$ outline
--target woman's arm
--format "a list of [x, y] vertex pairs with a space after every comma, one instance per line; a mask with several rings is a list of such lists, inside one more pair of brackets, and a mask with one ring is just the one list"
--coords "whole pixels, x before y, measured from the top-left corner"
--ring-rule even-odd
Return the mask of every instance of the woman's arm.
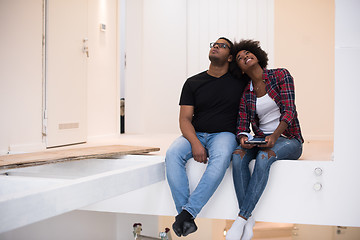
[[194, 107], [189, 105], [181, 105], [180, 108], [180, 112], [179, 119], [180, 129], [184, 137], [190, 142], [192, 149], [193, 156], [194, 160], [199, 162], [206, 163], [207, 163], [207, 156], [205, 148], [203, 146], [197, 137], [196, 134], [195, 130], [192, 124], [192, 120], [194, 111]]
[[288, 125], [286, 122], [282, 121], [281, 121], [275, 131], [270, 135], [265, 137], [265, 141], [267, 141], [268, 142], [264, 145], [262, 145], [259, 147], [269, 148], [273, 147], [275, 144], [277, 140], [286, 129], [287, 129]]
[[239, 139], [240, 145], [244, 148], [250, 149], [254, 147], [252, 144], [245, 144], [244, 142], [248, 140], [249, 139], [250, 127], [250, 121], [248, 111], [247, 113], [248, 108], [246, 105], [246, 98], [244, 93], [243, 95], [240, 102], [238, 119], [237, 128], [237, 138]]
[[293, 78], [290, 74], [286, 69], [282, 69], [278, 76], [278, 81], [280, 92], [280, 96], [281, 108], [280, 110], [281, 114], [280, 118], [280, 122], [278, 126], [273, 133], [265, 138], [267, 144], [260, 147], [268, 147], [270, 148], [274, 146], [277, 140], [281, 135], [288, 127], [291, 123], [295, 115], [295, 95]]
[[281, 102], [281, 107], [280, 111], [281, 111], [280, 121], [283, 121], [290, 125], [294, 118], [296, 110], [295, 103], [295, 88], [293, 79], [288, 70], [284, 69], [282, 69], [278, 77], [279, 77], [278, 81], [277, 81], [279, 85]]
[[249, 133], [250, 131], [250, 127], [249, 129], [250, 123], [249, 115], [248, 113], [246, 105], [246, 98], [244, 93], [240, 101], [238, 116], [237, 123], [237, 136], [239, 140], [242, 133]]

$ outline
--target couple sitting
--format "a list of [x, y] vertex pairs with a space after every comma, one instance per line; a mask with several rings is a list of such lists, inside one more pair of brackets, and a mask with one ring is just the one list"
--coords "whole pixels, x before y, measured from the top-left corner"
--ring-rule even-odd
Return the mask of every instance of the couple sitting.
[[[232, 160], [233, 163], [233, 178], [240, 211], [235, 221], [226, 236], [226, 240], [244, 240], [252, 238], [255, 221], [252, 217], [252, 213], [266, 186], [271, 165], [274, 161], [284, 159], [298, 159], [302, 152], [302, 145], [303, 141], [295, 105], [294, 84], [293, 79], [287, 69], [266, 69], [268, 60], [267, 55], [259, 46], [259, 42], [251, 40], [243, 40], [234, 44], [226, 38], [219, 38], [216, 42], [210, 44], [209, 58], [211, 63], [208, 70], [188, 78], [183, 87], [180, 99], [180, 114], [179, 119], [182, 135], [173, 142], [166, 154], [166, 166], [167, 178], [178, 213], [172, 226], [176, 236], [185, 236], [196, 231], [197, 227], [194, 220], [198, 214], [216, 190]], [[198, 162], [207, 164], [206, 170], [194, 191], [190, 194], [188, 179], [186, 172], [186, 163], [191, 158]], [[251, 176], [248, 164], [252, 159], [256, 159], [253, 173]], [[255, 144], [247, 143], [248, 140], [265, 140], [265, 144]], [[254, 139], [250, 132], [250, 124], [255, 135]]]

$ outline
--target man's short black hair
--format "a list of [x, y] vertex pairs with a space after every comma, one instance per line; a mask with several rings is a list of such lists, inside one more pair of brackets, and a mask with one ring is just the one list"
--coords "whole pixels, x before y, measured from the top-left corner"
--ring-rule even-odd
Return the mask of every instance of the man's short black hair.
[[234, 46], [233, 42], [229, 40], [230, 39], [223, 37], [218, 38], [221, 39], [222, 39], [228, 42], [230, 46], [230, 54], [233, 55], [233, 52]]

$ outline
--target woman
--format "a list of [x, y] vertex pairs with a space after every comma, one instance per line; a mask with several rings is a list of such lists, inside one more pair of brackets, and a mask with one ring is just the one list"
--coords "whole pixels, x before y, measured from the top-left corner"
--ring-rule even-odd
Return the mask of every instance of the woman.
[[[297, 115], [295, 104], [294, 84], [293, 79], [290, 74], [286, 69], [266, 69], [268, 60], [267, 53], [262, 50], [258, 41], [248, 40], [242, 40], [234, 46], [234, 54], [233, 59], [237, 60], [231, 71], [241, 79], [245, 79], [249, 82], [244, 91], [240, 104], [238, 123], [237, 135], [240, 145], [233, 153], [233, 173], [234, 183], [240, 210], [239, 214], [226, 236], [226, 240], [244, 240], [251, 239], [253, 234], [253, 227], [255, 222], [251, 215], [266, 186], [269, 174], [270, 167], [273, 162], [277, 160], [287, 159], [295, 160], [299, 158], [302, 152], [302, 146], [303, 140]], [[253, 159], [256, 159], [253, 174], [250, 174], [248, 163]], [[264, 140], [265, 144], [251, 144], [247, 142], [249, 140]], [[250, 123], [255, 136], [250, 135]]]

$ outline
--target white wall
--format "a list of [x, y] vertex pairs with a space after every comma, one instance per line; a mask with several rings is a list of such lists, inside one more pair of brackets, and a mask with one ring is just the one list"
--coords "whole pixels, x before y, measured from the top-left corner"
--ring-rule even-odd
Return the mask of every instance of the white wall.
[[0, 44], [0, 110], [1, 114], [0, 123], [0, 154], [4, 154], [9, 150], [19, 149], [28, 150], [43, 148], [42, 137], [42, 33], [42, 0], [34, 0], [30, 1], [24, 0], [2, 0], [0, 3], [0, 27], [1, 31]]
[[[19, 0], [1, 0], [0, 5], [0, 26], [2, 30], [0, 41], [0, 64], [1, 68], [0, 75], [0, 110], [2, 114], [0, 120], [0, 154], [6, 154], [8, 150], [12, 152], [21, 152], [38, 151], [46, 148], [42, 137], [42, 109], [43, 105], [42, 60], [42, 29], [43, 25], [42, 0], [33, 0], [29, 1]], [[88, 139], [117, 135], [119, 123], [119, 89], [117, 71], [117, 0], [106, 1], [102, 0], [90, 0], [88, 12], [90, 57], [88, 63], [88, 106], [83, 106], [88, 108]], [[107, 27], [107, 32], [100, 32], [99, 23], [105, 23]]]
[[233, 0], [221, 1], [213, 0], [207, 1], [195, 0], [187, 2], [187, 76], [191, 76], [200, 72], [208, 69], [209, 63], [208, 57], [209, 51], [209, 43], [215, 41], [220, 37], [226, 37], [233, 41], [238, 41], [242, 39], [255, 39], [261, 42], [262, 48], [269, 53], [269, 66], [273, 66], [274, 34], [274, 0]]
[[144, 128], [143, 104], [144, 100], [141, 89], [143, 84], [142, 72], [143, 64], [142, 58], [143, 50], [142, 42], [143, 36], [143, 0], [126, 0], [126, 37], [125, 41], [126, 47], [126, 64], [125, 77], [126, 81], [124, 81], [125, 93], [125, 128], [127, 133], [136, 133], [143, 132]]
[[[88, 139], [104, 137], [109, 137], [119, 134], [119, 129], [120, 99], [119, 94], [120, 90], [117, 69], [119, 64], [118, 60], [117, 37], [118, 28], [117, 21], [117, 0], [89, 0], [88, 19], [89, 48], [90, 52], [90, 57], [88, 60], [88, 74], [87, 72], [88, 81]], [[106, 24], [106, 32], [100, 31], [100, 23]]]
[[186, 43], [186, 1], [170, 0], [154, 0], [150, 1], [144, 1], [144, 10], [143, 15], [144, 19], [143, 52], [143, 80], [142, 91], [144, 102], [144, 108], [145, 132], [156, 133], [170, 133], [178, 130], [178, 105], [178, 97], [174, 98], [174, 96], [179, 96], [179, 91], [186, 76], [186, 50], [183, 48]]
[[360, 85], [360, 77], [358, 73], [358, 57], [360, 53], [360, 17], [357, 10], [360, 9], [360, 2], [356, 0], [336, 0], [335, 43], [335, 131], [334, 135], [335, 155], [335, 163], [337, 167], [333, 176], [338, 176], [337, 181], [334, 177], [333, 184], [339, 186], [339, 191], [336, 192], [337, 200], [346, 206], [346, 210], [342, 210], [338, 211], [341, 215], [348, 214], [354, 217], [360, 226], [360, 209], [358, 205], [360, 201], [360, 193], [358, 186], [360, 179], [357, 169], [360, 169], [360, 163], [358, 155], [358, 138], [360, 130], [356, 127], [357, 123], [356, 119], [360, 118], [360, 109], [358, 105], [359, 102], [357, 98]]
[[186, 77], [186, 1], [178, 1], [174, 0], [170, 1], [163, 0], [141, 1], [130, 1], [127, 1], [127, 40], [126, 44], [127, 50], [126, 54], [127, 58], [126, 69], [125, 97], [126, 105], [125, 115], [126, 119], [125, 127], [127, 133], [169, 133], [178, 132], [178, 101], [182, 84]]
[[[270, 53], [270, 65], [273, 61], [273, 1], [262, 0], [252, 1], [248, 0], [208, 1], [194, 0], [190, 1], [184, 0], [154, 0], [148, 1], [138, 0], [134, 1], [128, 0], [127, 5], [127, 27], [126, 52], [127, 60], [125, 92], [126, 109], [125, 114], [126, 121], [125, 128], [127, 133], [179, 133], [178, 118], [179, 108], [178, 103], [183, 84], [188, 77], [208, 69], [209, 64], [208, 55], [210, 42], [216, 41], [218, 37], [226, 37], [231, 40], [245, 38], [254, 38], [260, 40], [263, 47]], [[251, 17], [254, 21], [247, 21]]]

